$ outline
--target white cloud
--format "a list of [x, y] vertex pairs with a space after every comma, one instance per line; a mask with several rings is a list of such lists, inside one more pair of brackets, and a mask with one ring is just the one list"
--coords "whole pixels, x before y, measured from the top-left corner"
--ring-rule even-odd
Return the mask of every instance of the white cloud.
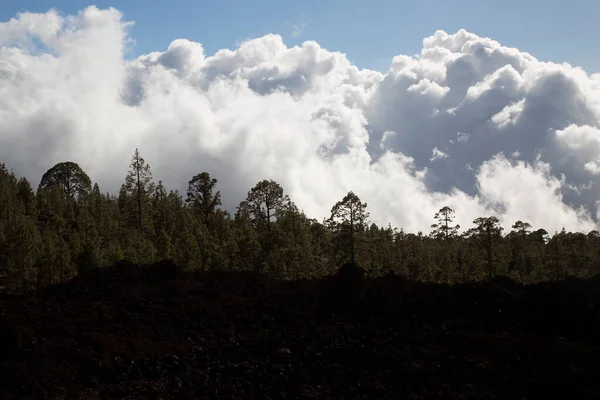
[[434, 147], [434, 148], [432, 151], [432, 156], [430, 159], [430, 161], [434, 161], [440, 159], [444, 159], [448, 157], [448, 155], [436, 147]]
[[562, 198], [561, 189], [564, 183], [551, 175], [550, 165], [539, 161], [531, 166], [521, 161], [512, 163], [500, 154], [481, 165], [477, 178], [480, 196], [488, 204], [501, 210], [503, 224], [508, 225], [519, 219], [527, 221], [544, 221], [543, 226], [548, 229], [559, 230], [563, 226], [568, 229], [577, 229], [587, 231], [594, 229], [594, 225], [589, 212], [580, 208], [572, 208], [565, 205]]
[[491, 121], [498, 129], [502, 129], [506, 127], [511, 124], [515, 124], [517, 120], [524, 108], [525, 104], [525, 100], [521, 100], [510, 104], [505, 107], [499, 112], [491, 117]]
[[157, 177], [173, 188], [183, 189], [193, 175], [205, 170], [218, 179], [225, 205], [232, 210], [255, 183], [264, 178], [276, 179], [307, 214], [320, 219], [350, 189], [368, 203], [374, 222], [428, 232], [434, 213], [445, 204], [456, 209], [458, 222], [466, 229], [477, 216], [498, 214], [507, 229], [519, 218], [551, 232], [562, 228], [584, 230], [594, 229], [600, 180], [600, 77], [571, 66], [540, 62], [530, 55], [462, 30], [453, 35], [440, 31], [425, 39], [419, 56], [394, 56], [387, 74], [357, 68], [341, 53], [327, 51], [311, 40], [289, 49], [277, 34], [242, 42], [237, 49], [206, 55], [201, 44], [178, 38], [167, 48], [127, 61], [124, 57], [128, 25], [117, 10], [90, 7], [75, 16], [63, 16], [54, 11], [42, 14], [21, 14], [0, 25], [0, 159], [36, 183], [44, 172], [58, 161], [76, 160], [104, 190], [116, 191], [125, 176], [132, 151], [138, 146]]

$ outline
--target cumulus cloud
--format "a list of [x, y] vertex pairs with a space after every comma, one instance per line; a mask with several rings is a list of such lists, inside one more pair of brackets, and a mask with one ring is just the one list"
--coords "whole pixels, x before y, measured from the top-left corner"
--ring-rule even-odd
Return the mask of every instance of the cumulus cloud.
[[508, 230], [518, 218], [553, 232], [562, 228], [586, 231], [597, 228], [600, 175], [600, 76], [569, 65], [541, 62], [529, 54], [462, 30], [450, 35], [440, 30], [424, 40], [419, 56], [395, 56], [385, 74], [355, 67], [342, 53], [327, 51], [311, 40], [289, 48], [277, 34], [244, 41], [237, 49], [205, 54], [202, 44], [176, 38], [169, 47], [131, 60], [123, 58], [130, 25], [116, 9], [101, 10], [91, 6], [76, 15], [63, 16], [52, 10], [41, 14], [23, 13], [0, 25], [0, 160], [37, 183], [46, 170], [59, 161], [76, 160], [103, 189], [115, 192], [123, 180], [133, 151], [138, 146], [155, 173], [170, 188], [183, 190], [191, 176], [205, 170], [218, 179], [226, 208], [234, 209], [258, 180], [275, 178], [310, 217], [326, 217], [332, 205], [351, 189], [367, 202], [374, 222], [428, 232], [434, 213], [445, 204], [455, 209], [458, 221], [466, 229], [477, 216], [497, 215]]

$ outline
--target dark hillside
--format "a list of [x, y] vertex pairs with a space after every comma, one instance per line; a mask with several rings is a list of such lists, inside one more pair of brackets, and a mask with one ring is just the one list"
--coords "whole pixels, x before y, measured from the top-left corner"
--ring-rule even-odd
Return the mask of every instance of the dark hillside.
[[0, 298], [0, 340], [0, 399], [102, 399], [172, 399], [451, 399], [528, 399], [545, 398], [600, 399], [600, 280], [570, 280], [521, 286], [504, 279], [453, 286], [410, 282], [394, 274], [353, 284], [331, 278], [319, 281], [278, 281], [253, 273], [175, 273], [171, 264], [145, 269], [124, 262], [109, 269], [91, 271], [61, 285], [50, 286], [37, 295]]

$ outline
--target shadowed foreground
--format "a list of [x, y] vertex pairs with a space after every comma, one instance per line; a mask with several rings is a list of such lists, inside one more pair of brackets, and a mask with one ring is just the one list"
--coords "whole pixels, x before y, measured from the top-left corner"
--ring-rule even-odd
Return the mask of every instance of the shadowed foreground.
[[0, 397], [4, 399], [50, 398], [274, 399], [499, 398], [510, 399], [558, 397], [576, 399], [600, 399], [600, 280], [555, 282], [522, 287], [505, 280], [451, 287], [429, 284], [410, 283], [399, 277], [389, 276], [357, 285], [349, 296], [334, 278], [323, 281], [280, 282], [252, 273], [179, 274], [140, 272], [134, 267], [122, 265], [103, 271], [96, 270], [34, 296], [0, 298]]

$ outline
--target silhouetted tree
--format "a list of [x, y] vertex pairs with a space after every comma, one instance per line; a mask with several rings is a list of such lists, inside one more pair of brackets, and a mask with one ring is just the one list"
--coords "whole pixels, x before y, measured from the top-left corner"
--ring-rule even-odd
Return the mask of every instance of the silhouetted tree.
[[527, 238], [531, 228], [531, 224], [519, 220], [512, 225], [513, 230], [511, 233], [513, 238], [518, 238], [518, 240], [513, 240], [514, 244], [513, 249], [513, 262], [521, 276], [525, 276], [531, 273], [531, 269], [527, 267]]
[[431, 232], [431, 236], [439, 239], [448, 240], [456, 237], [460, 228], [460, 225], [453, 225], [455, 211], [449, 207], [445, 206], [434, 215], [434, 219], [438, 221], [430, 226], [434, 230]]
[[81, 169], [79, 165], [73, 162], [68, 161], [56, 164], [43, 175], [38, 190], [46, 188], [55, 185], [61, 189], [69, 198], [74, 199], [78, 196], [81, 196], [87, 194], [91, 191], [91, 181], [85, 172]]
[[472, 222], [477, 226], [469, 231], [470, 235], [476, 240], [480, 248], [484, 253], [486, 261], [489, 280], [493, 278], [495, 274], [494, 263], [494, 252], [497, 247], [502, 241], [502, 228], [497, 217], [492, 216], [490, 217], [481, 217], [477, 218]]
[[306, 269], [311, 267], [312, 261], [312, 245], [310, 235], [310, 222], [304, 213], [300, 211], [293, 202], [289, 202], [287, 206], [278, 212], [276, 222], [278, 231], [281, 236], [280, 242], [283, 249], [281, 252], [281, 259], [277, 261], [281, 265], [285, 265], [286, 269], [281, 274], [287, 278], [297, 279], [304, 268], [306, 275], [310, 276], [310, 272], [306, 273]]
[[144, 210], [144, 207], [148, 207], [149, 199], [155, 188], [150, 167], [141, 156], [137, 147], [131, 159], [130, 166], [123, 185], [121, 189], [120, 198], [122, 204], [126, 211], [133, 211], [137, 218], [137, 226], [141, 233], [144, 230], [143, 217], [149, 210]]
[[563, 227], [561, 231], [554, 234], [548, 243], [552, 261], [549, 273], [550, 276], [555, 279], [564, 279], [566, 276], [566, 265], [568, 261], [566, 252], [568, 244], [569, 236], [564, 227]]
[[271, 252], [275, 249], [275, 243], [276, 235], [273, 231], [272, 224], [279, 212], [289, 205], [290, 200], [288, 196], [284, 194], [284, 190], [279, 184], [272, 180], [263, 180], [249, 191], [246, 200], [242, 201], [238, 208], [238, 216], [250, 222], [260, 235], [263, 249], [264, 263], [272, 256]]
[[373, 276], [394, 270], [423, 281], [451, 280], [455, 282], [507, 273], [513, 278], [526, 283], [571, 276], [585, 277], [600, 274], [600, 233], [594, 231], [587, 233], [561, 231], [550, 238], [544, 229], [533, 230], [527, 222], [517, 221], [505, 237], [495, 217], [482, 217], [474, 220], [475, 227], [459, 236], [453, 210], [446, 206], [437, 212], [431, 235], [398, 231], [390, 225], [386, 228], [369, 223], [365, 205], [351, 192], [333, 207], [331, 216], [319, 222], [309, 218], [293, 204], [276, 182], [265, 180], [258, 183], [239, 206], [234, 218], [220, 208], [221, 200], [215, 180], [206, 173], [195, 175], [188, 185], [185, 201], [177, 191], [168, 191], [161, 182], [153, 183], [150, 169], [136, 149], [125, 182], [117, 196], [102, 192], [96, 183], [90, 191], [89, 179], [78, 172], [76, 164], [60, 163], [47, 172], [35, 193], [26, 178], [18, 178], [0, 163], [0, 291], [20, 292], [66, 280], [87, 269], [111, 265], [121, 259], [148, 264], [159, 258], [172, 258], [185, 269], [226, 270], [253, 270], [267, 273], [276, 278], [317, 277], [332, 274], [343, 260], [367, 266]]
[[214, 178], [211, 178], [207, 172], [203, 172], [200, 174], [196, 175], [189, 181], [188, 186], [186, 203], [193, 207], [196, 210], [198, 210], [204, 223], [208, 226], [210, 222], [210, 218], [216, 211], [217, 207], [221, 205], [221, 196], [220, 191], [215, 191], [215, 187], [218, 181]]
[[350, 246], [350, 259], [352, 263], [356, 263], [355, 238], [355, 234], [357, 230], [364, 229], [368, 222], [369, 214], [366, 210], [367, 203], [363, 203], [357, 195], [350, 191], [342, 200], [338, 202], [332, 207], [331, 212], [330, 221], [335, 228], [341, 233], [343, 237], [347, 237]]
[[246, 200], [240, 203], [238, 208], [240, 215], [249, 219], [255, 227], [264, 227], [269, 231], [271, 227], [271, 224], [277, 213], [288, 205], [290, 200], [288, 196], [284, 194], [283, 188], [279, 184], [272, 180], [263, 180], [249, 191]]
[[450, 276], [450, 272], [452, 268], [452, 241], [457, 237], [460, 226], [459, 224], [453, 225], [455, 211], [446, 205], [434, 215], [434, 218], [437, 222], [431, 225], [432, 231], [431, 236], [441, 242], [442, 248], [441, 266], [445, 282], [449, 284]]

